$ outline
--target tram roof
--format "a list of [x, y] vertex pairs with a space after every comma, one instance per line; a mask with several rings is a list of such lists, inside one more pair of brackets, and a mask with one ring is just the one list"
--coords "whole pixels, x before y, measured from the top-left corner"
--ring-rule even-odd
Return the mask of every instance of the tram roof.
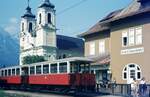
[[48, 64], [52, 64], [61, 63], [68, 62], [81, 63], [92, 63], [93, 61], [94, 60], [84, 57], [72, 57], [70, 58], [60, 59], [52, 61], [48, 61], [35, 63], [31, 64], [22, 65], [14, 66], [3, 68], [0, 69], [7, 69], [16, 68], [25, 67], [37, 65]]

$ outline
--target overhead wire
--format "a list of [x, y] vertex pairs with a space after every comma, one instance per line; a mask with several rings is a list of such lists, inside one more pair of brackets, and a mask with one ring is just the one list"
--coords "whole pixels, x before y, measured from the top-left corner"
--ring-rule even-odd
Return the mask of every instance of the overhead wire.
[[59, 15], [65, 13], [65, 12], [74, 8], [78, 6], [87, 1], [89, 0], [82, 0], [74, 4], [69, 7], [68, 7], [57, 13], [55, 14]]
[[[89, 0], [82, 0], [58, 12], [58, 13], [56, 13], [56, 15], [60, 15], [84, 3]], [[83, 29], [85, 30], [85, 28], [81, 29], [80, 31], [83, 31]], [[78, 30], [79, 31], [79, 30]], [[77, 32], [77, 31], [76, 32]]]

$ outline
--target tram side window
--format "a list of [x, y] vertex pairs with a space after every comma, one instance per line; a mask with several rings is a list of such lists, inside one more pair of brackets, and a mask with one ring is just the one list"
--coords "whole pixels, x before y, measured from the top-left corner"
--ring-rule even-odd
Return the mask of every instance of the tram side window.
[[36, 74], [41, 74], [41, 66], [36, 66]]
[[71, 73], [77, 73], [78, 71], [78, 65], [72, 64], [71, 63], [70, 71], [71, 69]]
[[2, 70], [1, 73], [2, 76], [4, 76], [4, 70]]
[[12, 69], [12, 74], [14, 77], [15, 73], [15, 69]]
[[16, 70], [16, 75], [20, 75], [20, 69], [18, 67]]
[[57, 64], [51, 64], [51, 73], [57, 73]]
[[30, 68], [30, 73], [31, 75], [35, 74], [35, 67], [33, 66], [31, 67]]
[[5, 70], [5, 76], [7, 76], [7, 70]]
[[11, 69], [9, 69], [8, 72], [8, 76], [11, 76]]
[[43, 74], [48, 74], [49, 72], [49, 65], [47, 64], [48, 65], [43, 65]]
[[67, 73], [67, 63], [60, 63], [59, 68], [60, 73]]

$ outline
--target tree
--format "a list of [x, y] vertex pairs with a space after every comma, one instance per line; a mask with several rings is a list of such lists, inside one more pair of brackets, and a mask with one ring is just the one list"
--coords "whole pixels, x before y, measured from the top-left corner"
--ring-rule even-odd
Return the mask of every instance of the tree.
[[32, 56], [25, 56], [23, 59], [23, 64], [30, 64], [40, 62], [46, 61], [43, 56], [34, 55]]

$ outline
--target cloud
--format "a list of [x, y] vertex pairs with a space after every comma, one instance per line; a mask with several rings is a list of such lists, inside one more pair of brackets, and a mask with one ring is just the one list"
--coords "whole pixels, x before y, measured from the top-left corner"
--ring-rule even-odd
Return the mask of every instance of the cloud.
[[9, 33], [12, 37], [17, 38], [18, 37], [18, 33], [19, 29], [18, 31], [19, 27], [18, 24], [19, 26], [18, 22], [18, 19], [14, 17], [13, 17], [11, 18], [10, 18], [8, 23], [5, 27], [4, 30]]

